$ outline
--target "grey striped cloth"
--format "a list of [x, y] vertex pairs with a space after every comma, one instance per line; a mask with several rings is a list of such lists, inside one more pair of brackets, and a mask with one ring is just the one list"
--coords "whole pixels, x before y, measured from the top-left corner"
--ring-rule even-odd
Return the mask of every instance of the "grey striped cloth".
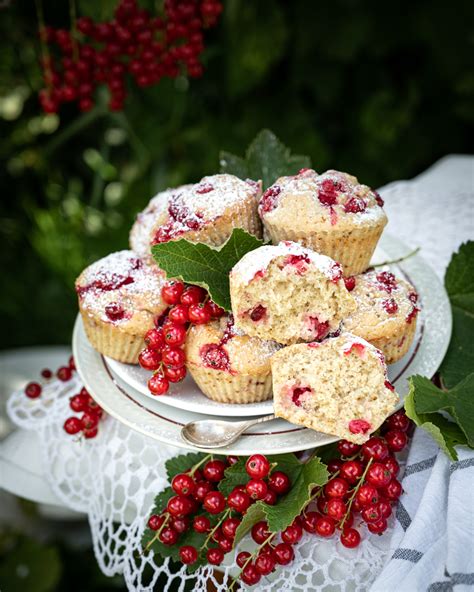
[[388, 562], [372, 586], [369, 592], [474, 592], [474, 451], [466, 448], [457, 448], [459, 461], [451, 462], [423, 430], [417, 429], [410, 450], [402, 482], [404, 491], [396, 510], [396, 520], [393, 532]]

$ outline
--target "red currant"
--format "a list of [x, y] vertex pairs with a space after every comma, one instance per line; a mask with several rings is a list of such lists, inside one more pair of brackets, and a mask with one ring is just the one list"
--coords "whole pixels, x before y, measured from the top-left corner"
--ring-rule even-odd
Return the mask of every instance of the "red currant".
[[351, 484], [355, 484], [362, 476], [364, 468], [361, 462], [357, 460], [353, 460], [349, 461], [346, 461], [342, 466], [340, 470], [340, 477], [344, 479]]
[[395, 430], [405, 432], [407, 431], [410, 425], [410, 420], [406, 415], [404, 411], [400, 410], [388, 418], [385, 423], [387, 427], [391, 430]]
[[224, 552], [219, 548], [211, 548], [210, 550], [209, 548], [206, 555], [208, 563], [212, 565], [220, 565], [224, 559]]
[[193, 529], [198, 533], [206, 533], [210, 532], [211, 528], [211, 524], [209, 519], [205, 516], [196, 516], [193, 520]]
[[186, 565], [190, 565], [196, 562], [198, 558], [198, 552], [196, 548], [190, 545], [180, 547], [179, 554], [182, 563]]
[[41, 371], [41, 375], [44, 379], [48, 380], [53, 377], [52, 376], [53, 374], [51, 370], [47, 368], [45, 368]]
[[160, 351], [164, 347], [165, 343], [163, 334], [163, 330], [160, 328], [151, 328], [145, 335], [144, 340], [147, 345], [151, 348]]
[[323, 514], [327, 514], [327, 507], [328, 501], [326, 497], [324, 496], [319, 496], [317, 499], [317, 507], [319, 511]]
[[26, 396], [32, 399], [38, 398], [41, 394], [42, 390], [42, 388], [40, 384], [36, 382], [29, 382], [25, 388], [25, 392]]
[[360, 543], [361, 539], [360, 534], [356, 529], [352, 528], [348, 528], [343, 530], [340, 537], [341, 542], [345, 547], [349, 548], [353, 548], [357, 547]]
[[327, 509], [327, 515], [337, 521], [340, 521], [344, 516], [346, 512], [347, 508], [346, 504], [339, 498], [333, 498], [328, 500]]
[[242, 551], [244, 552], [239, 552], [236, 558], [236, 562], [239, 567], [242, 568], [245, 564], [251, 557], [250, 553], [246, 551]]
[[58, 379], [64, 382], [69, 381], [72, 377], [72, 371], [70, 367], [68, 366], [63, 366], [58, 369], [56, 374]]
[[222, 531], [225, 536], [230, 539], [234, 539], [237, 529], [241, 522], [238, 518], [232, 517], [223, 521], [222, 526]]
[[73, 411], [78, 412], [84, 411], [88, 408], [89, 404], [89, 395], [79, 393], [70, 398], [70, 402], [69, 403], [70, 407]]
[[234, 509], [240, 513], [244, 513], [250, 505], [251, 501], [249, 495], [245, 492], [240, 491], [235, 489], [228, 495], [227, 503], [229, 507]]
[[203, 301], [206, 295], [206, 291], [198, 286], [188, 286], [181, 295], [180, 302], [188, 307], [195, 304], [199, 304], [202, 300]]
[[267, 489], [267, 492], [264, 498], [263, 497], [263, 502], [269, 505], [274, 505], [277, 501], [277, 496], [276, 492], [270, 489]]
[[267, 486], [266, 482], [260, 479], [251, 479], [246, 485], [246, 491], [252, 499], [259, 500], [264, 499], [267, 494], [268, 490], [268, 486]]
[[386, 518], [382, 517], [381, 519], [375, 522], [369, 522], [367, 525], [369, 531], [374, 534], [381, 534], [386, 530], [388, 525], [387, 522]]
[[399, 468], [399, 464], [397, 461], [394, 457], [390, 456], [384, 462], [385, 467], [389, 470], [392, 476], [392, 477], [396, 477], [398, 475], [400, 467]]
[[261, 578], [261, 574], [253, 564], [249, 563], [243, 568], [241, 573], [240, 578], [243, 582], [249, 586], [253, 586], [259, 582]]
[[159, 536], [159, 540], [164, 544], [168, 546], [174, 545], [177, 541], [179, 536], [177, 532], [174, 529], [170, 527], [165, 527], [161, 532]]
[[294, 552], [292, 546], [287, 543], [280, 543], [276, 545], [272, 552], [273, 557], [278, 564], [283, 565], [287, 565], [293, 561], [294, 557]]
[[170, 346], [179, 346], [185, 343], [186, 337], [186, 330], [183, 325], [171, 324], [167, 324], [164, 328], [164, 338], [166, 343]]
[[196, 486], [194, 494], [194, 498], [198, 501], [202, 502], [207, 494], [213, 490], [213, 488], [212, 484], [206, 481], [198, 481], [200, 482], [196, 482]]
[[186, 324], [189, 320], [188, 307], [182, 304], [176, 304], [168, 313], [168, 317], [173, 323], [180, 324]]
[[342, 498], [347, 495], [349, 488], [349, 484], [343, 479], [339, 477], [336, 477], [327, 482], [324, 488], [324, 492], [327, 497], [336, 498]]
[[316, 521], [315, 530], [316, 528], [316, 533], [323, 537], [329, 537], [333, 535], [335, 531], [335, 521], [331, 518], [327, 516], [320, 516]]
[[379, 499], [379, 495], [376, 488], [370, 485], [364, 484], [359, 489], [356, 494], [355, 498], [361, 507], [367, 506], [371, 504], [376, 504]]
[[345, 457], [349, 457], [354, 455], [360, 451], [360, 446], [347, 440], [341, 440], [337, 443], [337, 447], [340, 454]]
[[165, 516], [161, 516], [156, 514], [152, 514], [148, 520], [148, 526], [151, 530], [156, 531], [160, 528], [163, 523], [165, 519]]
[[270, 535], [268, 528], [268, 523], [265, 521], [260, 521], [253, 525], [251, 531], [251, 535], [253, 539], [257, 544], [261, 544], [265, 542]]
[[98, 426], [92, 428], [83, 430], [83, 434], [86, 439], [91, 439], [96, 437], [98, 433]]
[[176, 368], [165, 367], [163, 370], [165, 376], [169, 382], [176, 383], [182, 381], [185, 377], [187, 372], [185, 366], [180, 366], [182, 367]]
[[328, 462], [327, 467], [329, 474], [333, 474], [341, 470], [341, 468], [344, 464], [342, 460], [340, 459], [332, 459]]
[[212, 318], [218, 318], [222, 317], [225, 313], [225, 310], [217, 305], [212, 301], [208, 301], [208, 305]]
[[182, 495], [177, 495], [170, 498], [167, 504], [167, 510], [171, 515], [175, 517], [182, 518], [187, 515], [190, 514], [193, 508], [190, 500]]
[[239, 462], [239, 457], [234, 455], [230, 455], [226, 457], [226, 461], [229, 466], [231, 466]]
[[382, 461], [389, 456], [389, 450], [386, 443], [382, 438], [378, 437], [372, 437], [362, 445], [361, 450], [362, 457], [367, 461], [371, 458], [375, 461]]
[[288, 476], [284, 473], [280, 471], [274, 471], [270, 476], [268, 480], [268, 484], [270, 488], [280, 495], [285, 493], [289, 490], [291, 486], [291, 482]]
[[175, 369], [184, 366], [186, 359], [185, 353], [182, 348], [176, 347], [171, 347], [167, 345], [164, 348], [162, 352], [162, 360], [163, 364], [169, 368]]
[[[203, 502], [203, 506], [205, 510], [211, 514], [218, 514], [223, 511], [226, 505], [226, 500], [222, 493], [217, 491], [210, 491], [205, 497]], [[229, 498], [230, 498], [230, 493]]]
[[187, 531], [188, 531], [190, 523], [189, 519], [185, 517], [186, 518], [179, 518], [173, 517], [170, 522], [170, 526], [180, 534], [182, 534]]
[[303, 528], [308, 532], [314, 534], [316, 533], [316, 523], [321, 514], [313, 511], [307, 511], [303, 516]]
[[274, 571], [276, 563], [274, 558], [271, 552], [265, 552], [259, 554], [255, 561], [255, 566], [257, 570], [261, 575], [265, 576], [269, 574]]
[[195, 483], [193, 479], [190, 475], [183, 473], [177, 475], [172, 479], [171, 486], [176, 494], [186, 496], [190, 495], [194, 493], [196, 487]]
[[221, 481], [224, 477], [224, 473], [226, 468], [225, 462], [221, 460], [213, 460], [208, 462], [204, 465], [203, 472], [204, 478], [209, 481], [213, 482], [217, 482]]
[[233, 546], [233, 541], [230, 539], [224, 536], [223, 536], [219, 539], [218, 544], [219, 548], [223, 550], [225, 552], [223, 553], [228, 553], [232, 550]]
[[258, 454], [254, 454], [247, 459], [245, 466], [246, 471], [249, 476], [254, 479], [261, 479], [265, 478], [268, 474], [270, 469], [270, 464], [268, 460], [264, 455]]
[[408, 438], [405, 432], [397, 430], [392, 430], [383, 435], [386, 441], [389, 449], [394, 452], [399, 452], [403, 450], [407, 444]]
[[377, 488], [381, 488], [386, 486], [390, 481], [392, 477], [390, 472], [383, 463], [375, 462], [369, 468], [366, 475], [366, 479], [369, 484]]
[[166, 283], [163, 287], [161, 291], [161, 295], [163, 299], [166, 303], [171, 305], [178, 304], [183, 293], [184, 289], [184, 285], [181, 281], [171, 280]]
[[189, 306], [188, 313], [190, 322], [191, 322], [197, 325], [202, 324], [208, 324], [211, 318], [211, 314], [209, 309], [206, 303], [200, 303], [198, 304], [193, 304]]
[[97, 415], [97, 414], [89, 412], [84, 412], [80, 418], [81, 424], [83, 430], [90, 430], [94, 428], [98, 425], [99, 419]]
[[159, 373], [155, 373], [148, 381], [148, 387], [151, 393], [155, 395], [162, 395], [166, 393], [169, 389], [169, 383], [167, 379], [163, 375]]
[[382, 516], [384, 517], [382, 518], [389, 518], [392, 512], [392, 508], [390, 502], [386, 499], [382, 498], [378, 503], [379, 508]]
[[138, 361], [141, 367], [147, 370], [152, 371], [156, 370], [160, 367], [161, 361], [161, 354], [157, 351], [153, 349], [149, 348], [145, 348], [139, 353]]
[[82, 424], [80, 419], [76, 417], [71, 417], [67, 419], [66, 420], [63, 427], [66, 432], [70, 435], [74, 435], [81, 431], [82, 429]]
[[281, 534], [282, 541], [291, 544], [295, 544], [299, 542], [302, 537], [303, 533], [303, 529], [301, 525], [296, 522], [294, 522], [287, 527]]
[[364, 521], [368, 523], [369, 522], [375, 522], [383, 518], [382, 512], [379, 504], [373, 504], [363, 508], [361, 515]]
[[401, 483], [397, 479], [392, 479], [388, 484], [383, 490], [384, 495], [391, 501], [395, 501], [401, 496], [403, 491]]

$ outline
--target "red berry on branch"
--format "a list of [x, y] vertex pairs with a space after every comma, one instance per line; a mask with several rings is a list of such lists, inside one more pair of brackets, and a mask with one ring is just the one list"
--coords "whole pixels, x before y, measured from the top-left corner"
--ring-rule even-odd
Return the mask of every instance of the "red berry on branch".
[[227, 503], [229, 507], [235, 510], [240, 513], [244, 513], [250, 505], [251, 500], [247, 493], [234, 489], [229, 495], [227, 499]]
[[175, 383], [182, 381], [185, 377], [187, 371], [185, 365], [180, 367], [176, 368], [165, 367], [163, 371], [165, 376], [170, 382]]
[[170, 546], [174, 545], [177, 541], [179, 537], [179, 535], [173, 528], [169, 527], [165, 527], [162, 531], [159, 536], [159, 540], [164, 544], [168, 546]]
[[390, 472], [392, 476], [392, 477], [396, 477], [398, 475], [400, 467], [399, 468], [399, 464], [397, 461], [394, 457], [390, 456], [383, 463], [385, 466]]
[[165, 519], [165, 516], [154, 514], [152, 515], [151, 515], [148, 521], [148, 526], [151, 530], [156, 531], [160, 528], [163, 523]]
[[361, 462], [357, 460], [350, 461], [346, 461], [342, 466], [340, 472], [340, 477], [344, 479], [351, 484], [355, 484], [362, 476], [364, 468]]
[[171, 497], [168, 501], [167, 506], [167, 510], [171, 515], [175, 517], [182, 518], [191, 513], [193, 507], [190, 500], [186, 497], [182, 495], [178, 495]]
[[331, 517], [325, 516], [320, 516], [316, 521], [315, 529], [317, 534], [323, 537], [329, 537], [333, 535], [335, 531], [335, 521]]
[[333, 474], [339, 471], [344, 463], [341, 459], [331, 459], [328, 463], [327, 467], [329, 474]]
[[389, 456], [389, 450], [386, 443], [382, 438], [378, 437], [372, 437], [362, 445], [361, 450], [362, 457], [367, 461], [372, 458], [375, 461], [382, 461]]
[[68, 366], [63, 366], [58, 369], [56, 375], [58, 379], [64, 382], [65, 382], [69, 381], [72, 377], [72, 371], [70, 367]]
[[206, 481], [201, 481], [196, 483], [196, 486], [194, 494], [194, 498], [198, 501], [202, 502], [207, 494], [214, 489], [211, 483]]
[[337, 521], [340, 521], [344, 516], [347, 510], [347, 507], [343, 500], [339, 498], [332, 498], [328, 500], [327, 509], [327, 515]]
[[317, 521], [320, 516], [320, 514], [316, 512], [312, 511], [307, 511], [303, 516], [302, 521], [303, 529], [312, 534], [316, 534], [316, 525]]
[[398, 430], [392, 430], [383, 435], [386, 441], [389, 449], [393, 452], [399, 452], [404, 449], [408, 442], [408, 438], [405, 432]]
[[392, 512], [392, 508], [390, 502], [386, 499], [382, 498], [378, 503], [379, 508], [382, 516], [384, 517], [382, 518], [389, 518]]
[[85, 112], [90, 111], [93, 107], [94, 105], [92, 99], [88, 98], [82, 98], [79, 102], [79, 107], [80, 111]]
[[361, 448], [361, 446], [346, 440], [341, 440], [337, 443], [337, 447], [340, 454], [345, 457], [349, 457], [354, 455], [358, 453]]
[[163, 375], [159, 373], [155, 373], [148, 381], [148, 387], [151, 393], [155, 395], [162, 395], [166, 393], [169, 389], [169, 383], [167, 379]]
[[226, 468], [225, 462], [221, 460], [213, 460], [208, 462], [204, 465], [203, 472], [204, 478], [209, 481], [213, 482], [217, 482], [221, 481], [224, 477], [224, 472]]
[[145, 348], [139, 353], [138, 361], [141, 367], [147, 370], [152, 371], [156, 370], [160, 367], [161, 363], [161, 354], [157, 350], [149, 348]]
[[241, 522], [238, 518], [232, 517], [223, 521], [222, 526], [222, 531], [225, 536], [229, 539], [234, 539], [237, 529]]
[[168, 324], [164, 326], [164, 338], [167, 345], [174, 346], [179, 346], [185, 343], [186, 337], [186, 330], [183, 325], [173, 324]]
[[197, 304], [193, 304], [189, 306], [188, 313], [190, 322], [191, 322], [197, 325], [203, 324], [207, 324], [211, 319], [211, 313], [206, 303], [201, 303]]
[[181, 518], [173, 517], [170, 522], [170, 526], [180, 534], [184, 534], [183, 533], [188, 531], [190, 523], [189, 519], [186, 517]]
[[98, 433], [98, 426], [96, 426], [94, 427], [89, 429], [85, 429], [83, 430], [83, 434], [86, 439], [91, 439], [96, 437]]
[[391, 416], [386, 420], [385, 425], [391, 430], [396, 430], [400, 431], [405, 432], [407, 431], [410, 425], [410, 420], [402, 409]]
[[283, 541], [292, 545], [298, 543], [302, 537], [303, 533], [303, 529], [298, 523], [294, 522], [294, 523], [290, 525], [281, 533], [281, 537]]
[[336, 477], [327, 482], [324, 488], [324, 492], [327, 497], [334, 498], [342, 498], [348, 494], [349, 488], [349, 484], [343, 478]]
[[31, 382], [26, 385], [26, 386], [24, 391], [27, 397], [31, 398], [32, 399], [38, 398], [41, 394], [42, 392], [42, 388], [40, 384], [36, 382]]
[[94, 413], [88, 412], [84, 412], [80, 419], [82, 428], [84, 430], [89, 430], [93, 429], [98, 426], [99, 420], [98, 416]]
[[270, 489], [268, 489], [265, 497], [262, 501], [267, 504], [270, 505], [274, 505], [277, 501], [277, 496], [276, 492]]
[[145, 335], [144, 340], [147, 345], [151, 348], [159, 351], [164, 347], [165, 343], [163, 334], [163, 330], [160, 328], [153, 328], [148, 331]]
[[205, 497], [203, 502], [203, 506], [205, 510], [211, 514], [218, 514], [222, 512], [225, 508], [226, 502], [225, 498], [221, 492], [217, 491], [210, 491]]
[[163, 287], [161, 291], [161, 295], [164, 301], [168, 304], [178, 304], [183, 293], [184, 289], [184, 285], [181, 281], [171, 280], [166, 283]]
[[281, 495], [287, 492], [291, 487], [291, 482], [288, 476], [284, 473], [280, 471], [276, 471], [271, 474], [268, 480], [268, 484], [270, 489], [274, 490], [277, 494]]
[[195, 490], [196, 485], [193, 479], [190, 475], [183, 473], [174, 476], [171, 483], [172, 489], [179, 495], [187, 496], [193, 494]]
[[82, 430], [82, 424], [80, 419], [76, 417], [71, 417], [67, 419], [66, 420], [63, 427], [67, 434], [74, 435], [78, 433]]
[[206, 291], [202, 288], [193, 285], [186, 288], [182, 294], [180, 299], [181, 303], [189, 307], [194, 304], [198, 304], [203, 301], [206, 296]]
[[276, 545], [272, 552], [272, 555], [276, 562], [281, 565], [287, 565], [293, 561], [294, 557], [294, 552], [292, 547], [287, 543], [280, 543]]
[[247, 585], [252, 586], [256, 584], [260, 581], [261, 577], [260, 573], [257, 569], [255, 565], [248, 563], [242, 570], [240, 575], [240, 579]]
[[368, 530], [372, 533], [375, 534], [381, 534], [386, 530], [388, 526], [387, 521], [383, 516], [381, 519], [375, 522], [369, 522], [367, 525]]
[[259, 554], [255, 561], [255, 566], [260, 575], [266, 576], [273, 572], [276, 566], [276, 562], [271, 552], [265, 552]]
[[267, 494], [268, 490], [268, 486], [267, 486], [266, 482], [260, 479], [251, 479], [246, 485], [246, 491], [252, 499], [259, 500], [264, 499]]
[[225, 310], [217, 305], [212, 301], [208, 301], [208, 307], [210, 311], [212, 318], [218, 318], [222, 317], [225, 313]]
[[41, 375], [44, 379], [48, 380], [52, 378], [53, 374], [53, 373], [50, 369], [46, 368], [41, 371]]
[[373, 504], [363, 508], [361, 515], [364, 521], [368, 523], [371, 522], [376, 522], [382, 518], [383, 518], [382, 512], [379, 504]]
[[210, 520], [205, 516], [196, 516], [193, 521], [193, 529], [198, 533], [206, 533], [210, 532], [211, 528]]
[[268, 523], [265, 521], [260, 521], [253, 525], [251, 531], [251, 535], [254, 541], [259, 545], [265, 542], [270, 535], [270, 533], [268, 530]]
[[219, 548], [225, 553], [229, 553], [232, 550], [233, 546], [233, 541], [230, 539], [224, 536], [223, 536], [219, 539], [218, 544]]
[[212, 565], [220, 565], [224, 559], [224, 552], [219, 548], [211, 548], [210, 550], [209, 548], [206, 555], [208, 563]]
[[177, 304], [171, 308], [168, 314], [168, 318], [175, 324], [185, 324], [189, 322], [188, 307], [182, 304]]
[[190, 565], [196, 562], [198, 558], [198, 552], [195, 547], [188, 545], [179, 548], [179, 555], [182, 563], [186, 565]]
[[268, 460], [264, 455], [258, 454], [254, 454], [249, 457], [246, 462], [245, 467], [247, 473], [251, 478], [256, 479], [261, 479], [265, 478], [268, 474], [270, 469], [270, 464]]
[[379, 499], [379, 495], [377, 489], [371, 485], [367, 485], [363, 484], [359, 489], [356, 494], [356, 498], [355, 498], [361, 507], [367, 506], [371, 504], [376, 504]]
[[369, 468], [366, 475], [366, 479], [369, 484], [377, 488], [381, 488], [386, 486], [390, 481], [392, 477], [391, 473], [385, 465], [378, 462], [374, 462]]
[[239, 567], [242, 568], [251, 556], [250, 552], [245, 551], [241, 551], [243, 552], [239, 552], [236, 558], [236, 562]]
[[171, 347], [168, 345], [163, 348], [162, 354], [162, 361], [164, 365], [170, 368], [179, 368], [185, 365], [186, 358], [185, 353], [182, 348], [175, 347]]
[[348, 528], [343, 530], [340, 538], [341, 542], [345, 547], [350, 548], [355, 548], [360, 544], [361, 538], [359, 533], [356, 529], [352, 528]]
[[402, 486], [400, 482], [396, 479], [392, 479], [385, 488], [382, 489], [383, 493], [388, 499], [392, 501], [396, 501], [400, 497], [403, 492]]

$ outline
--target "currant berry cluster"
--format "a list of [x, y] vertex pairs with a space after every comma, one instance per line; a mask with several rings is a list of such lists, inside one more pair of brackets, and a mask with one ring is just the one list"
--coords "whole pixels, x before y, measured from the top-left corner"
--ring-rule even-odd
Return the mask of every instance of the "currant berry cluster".
[[[249, 479], [246, 484], [235, 487], [226, 498], [217, 488], [224, 477], [225, 469], [240, 460], [235, 456], [229, 456], [224, 460], [208, 460], [209, 455], [187, 472], [176, 475], [170, 483], [175, 495], [170, 498], [162, 513], [150, 515], [147, 526], [156, 533], [149, 546], [156, 540], [168, 546], [178, 544], [181, 535], [191, 529], [198, 533], [207, 535], [203, 544], [199, 549], [189, 544], [179, 547], [179, 555], [183, 563], [187, 565], [195, 563], [199, 557], [204, 557], [210, 565], [221, 565], [225, 555], [232, 550], [236, 532], [245, 513], [252, 503], [261, 500], [271, 505], [275, 504], [280, 496], [287, 492], [291, 486], [290, 480], [286, 474], [280, 471], [271, 472], [272, 467], [265, 456], [257, 454], [248, 458], [245, 466]], [[264, 534], [263, 530], [256, 525], [253, 530], [255, 536], [260, 540]], [[282, 560], [284, 556], [285, 545], [276, 552]], [[202, 470], [198, 468], [205, 462]]]
[[87, 439], [95, 438], [98, 433], [99, 422], [104, 417], [104, 411], [91, 396], [84, 386], [79, 392], [71, 397], [69, 403], [70, 408], [77, 413], [81, 413], [80, 417], [74, 416], [69, 417], [64, 423], [63, 429], [67, 434], [74, 435], [81, 433]]
[[[379, 436], [374, 436], [361, 446], [342, 439], [337, 445], [338, 455], [329, 461], [328, 468], [331, 478], [324, 486], [315, 488], [310, 501], [303, 510], [286, 529], [278, 533], [269, 531], [268, 523], [264, 520], [258, 522], [251, 528], [251, 536], [257, 547], [253, 553], [242, 551], [237, 554], [236, 561], [241, 570], [238, 578], [247, 585], [254, 585], [281, 565], [289, 565], [295, 558], [294, 548], [305, 532], [325, 538], [331, 537], [338, 531], [341, 544], [348, 548], [356, 548], [362, 539], [357, 527], [365, 523], [370, 533], [379, 534], [384, 532], [394, 504], [403, 492], [397, 477], [399, 465], [395, 457], [407, 444], [411, 423], [403, 411], [399, 411], [386, 420]], [[245, 465], [247, 482], [236, 486], [226, 497], [217, 489], [226, 468], [239, 461], [238, 457], [229, 456], [224, 460], [208, 460], [210, 454], [188, 471], [175, 476], [170, 484], [174, 493], [161, 513], [150, 515], [148, 526], [155, 534], [147, 549], [157, 540], [168, 546], [179, 545], [179, 558], [186, 566], [203, 559], [212, 565], [220, 565], [226, 554], [232, 551], [236, 532], [247, 509], [257, 501], [274, 506], [280, 497], [292, 488], [290, 478], [262, 454], [254, 454], [247, 459]], [[203, 544], [198, 548], [192, 545], [180, 545], [180, 537], [191, 529], [198, 533], [207, 535]]]
[[56, 113], [62, 103], [77, 101], [81, 111], [89, 111], [94, 105], [93, 93], [99, 84], [106, 84], [110, 93], [109, 110], [114, 111], [122, 110], [127, 93], [126, 82], [128, 76], [140, 87], [147, 87], [159, 83], [163, 77], [175, 78], [182, 72], [191, 77], [202, 76], [203, 68], [199, 58], [203, 50], [203, 29], [215, 25], [223, 7], [219, 0], [166, 0], [164, 4], [164, 14], [162, 18], [153, 16], [146, 10], [140, 8], [135, 0], [119, 0], [112, 21], [96, 23], [89, 17], [82, 17], [72, 24], [72, 31], [43, 26], [39, 32], [44, 46], [42, 64], [45, 87], [40, 93], [40, 103], [46, 113]]
[[164, 285], [161, 292], [162, 299], [170, 306], [166, 312], [155, 320], [155, 328], [149, 330], [145, 336], [146, 348], [139, 353], [139, 363], [142, 368], [153, 372], [153, 376], [148, 381], [148, 388], [153, 395], [162, 395], [168, 392], [170, 383], [176, 383], [182, 381], [186, 375], [186, 357], [182, 347], [185, 342], [188, 328], [190, 324], [207, 324], [210, 320], [221, 317], [225, 311], [210, 300], [206, 290], [197, 286], [191, 285], [186, 286], [183, 282], [171, 280]]
[[76, 370], [73, 356], [70, 357], [67, 365], [59, 367], [55, 374], [50, 368], [44, 368], [41, 372], [41, 380], [29, 382], [24, 389], [24, 392], [27, 397], [33, 399], [40, 397], [43, 391], [43, 387], [51, 381], [54, 376], [65, 383], [73, 377], [73, 374]]

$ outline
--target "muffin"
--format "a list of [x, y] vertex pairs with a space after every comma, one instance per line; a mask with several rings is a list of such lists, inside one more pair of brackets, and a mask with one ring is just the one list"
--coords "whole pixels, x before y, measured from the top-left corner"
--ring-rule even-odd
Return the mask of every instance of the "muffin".
[[396, 408], [398, 397], [387, 378], [385, 361], [382, 353], [366, 341], [350, 333], [343, 333], [338, 337], [327, 339], [320, 343], [299, 344], [290, 346], [276, 353], [271, 359], [275, 415], [291, 422], [360, 444], [367, 440], [370, 436]]
[[144, 257], [150, 254], [152, 245], [183, 238], [190, 241], [204, 243], [215, 246], [221, 246], [230, 236], [234, 228], [241, 228], [258, 237], [262, 234], [261, 223], [257, 211], [258, 203], [261, 193], [261, 182], [245, 181], [227, 173], [204, 177], [198, 184], [182, 186], [174, 190], [168, 190], [153, 198], [148, 207], [138, 216], [130, 237], [131, 248]]
[[244, 404], [264, 401], [272, 397], [270, 359], [279, 348], [278, 344], [245, 335], [234, 327], [232, 314], [205, 325], [194, 325], [189, 330], [185, 347], [187, 369], [203, 393], [212, 400], [224, 403]]
[[319, 254], [296, 243], [285, 241], [276, 246], [264, 246], [248, 253], [234, 266], [230, 273], [230, 289], [231, 301], [236, 327], [251, 336], [286, 344], [323, 339], [329, 334], [338, 330], [342, 319], [355, 310], [355, 303], [343, 280], [341, 266], [328, 257]]
[[319, 175], [313, 169], [303, 169], [298, 175], [279, 178], [262, 196], [259, 205], [259, 213], [264, 225], [265, 231], [275, 245], [282, 240], [295, 241], [337, 261], [342, 265], [345, 276], [358, 274], [366, 270], [381, 234], [387, 222], [387, 218], [383, 210], [383, 201], [376, 191], [371, 190], [368, 186], [359, 184], [357, 178], [342, 172], [331, 170]]
[[87, 267], [76, 280], [76, 291], [78, 295], [79, 307], [87, 337], [94, 348], [102, 354], [124, 363], [136, 364], [141, 350], [144, 346], [144, 336], [148, 330], [154, 326], [154, 319], [162, 314], [168, 307], [161, 297], [161, 289], [165, 280], [164, 273], [155, 265], [147, 265], [132, 252], [125, 250], [111, 254]]
[[410, 347], [416, 331], [416, 320], [419, 309], [417, 305], [418, 296], [412, 285], [395, 277], [390, 271], [370, 271], [353, 278], [349, 278], [346, 283], [355, 299], [357, 307], [355, 311], [343, 321], [344, 330], [351, 332], [368, 341], [383, 352], [388, 364], [396, 362], [406, 354]]
[[184, 185], [174, 189], [168, 189], [159, 193], [152, 199], [144, 210], [137, 215], [135, 222], [132, 227], [129, 238], [130, 247], [140, 258], [153, 261], [150, 249], [150, 238], [153, 227], [155, 226], [156, 220], [163, 216], [167, 211], [169, 200], [174, 194], [189, 190], [193, 185]]

